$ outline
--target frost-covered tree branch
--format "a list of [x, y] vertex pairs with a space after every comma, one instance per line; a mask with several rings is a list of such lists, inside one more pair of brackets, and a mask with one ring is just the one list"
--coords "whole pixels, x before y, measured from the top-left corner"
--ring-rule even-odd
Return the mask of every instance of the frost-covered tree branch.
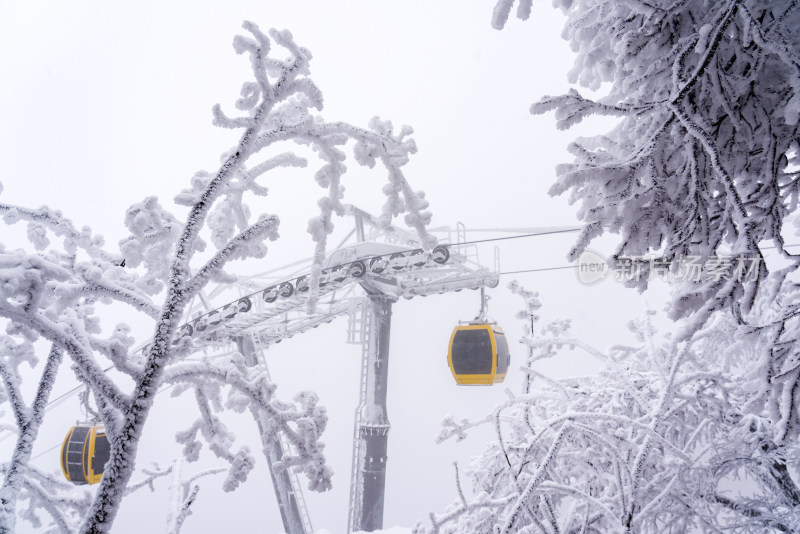
[[[458, 489], [459, 499], [444, 516], [432, 516], [431, 532], [716, 532], [791, 531], [800, 529], [797, 501], [796, 438], [800, 429], [797, 257], [784, 249], [788, 217], [797, 209], [800, 105], [799, 16], [796, 2], [733, 0], [722, 2], [554, 1], [567, 17], [563, 35], [578, 55], [568, 79], [604, 95], [588, 99], [573, 89], [563, 96], [545, 97], [531, 107], [532, 114], [554, 111], [558, 128], [570, 128], [593, 114], [617, 118], [616, 126], [607, 134], [577, 140], [569, 146], [574, 161], [559, 166], [551, 194], [568, 193], [586, 227], [568, 256], [575, 260], [595, 238], [607, 232], [619, 235], [614, 259], [653, 258], [628, 285], [645, 289], [653, 264], [670, 265], [674, 275], [687, 259], [705, 266], [725, 255], [752, 262], [749, 278], [729, 270], [676, 285], [669, 313], [677, 321], [674, 335], [658, 334], [646, 318], [631, 325], [641, 345], [613, 347], [594, 356], [609, 355], [597, 376], [553, 379], [534, 369], [536, 362], [575, 347], [564, 324], [532, 336], [539, 303], [534, 294], [514, 286], [527, 305], [518, 317], [525, 322], [527, 356], [522, 394], [498, 406], [491, 415], [471, 421], [447, 418], [439, 438], [462, 437], [473, 425], [494, 423], [497, 439], [472, 466], [473, 498]], [[507, 23], [516, 2], [520, 20], [530, 17], [531, 1], [497, 0], [491, 24], [499, 30]], [[763, 250], [770, 240], [790, 265], [777, 271]], [[740, 476], [746, 480], [746, 490], [725, 490]], [[481, 508], [480, 503], [504, 501], [498, 506]]]
[[270, 422], [265, 432], [271, 434], [282, 432], [298, 452], [295, 456], [286, 455], [277, 467], [283, 469], [298, 465], [308, 474], [310, 487], [322, 490], [330, 487], [331, 470], [327, 466], [317, 441], [326, 424], [325, 412], [317, 404], [317, 397], [310, 393], [299, 394], [294, 403], [280, 402], [274, 395], [274, 387], [262, 372], [247, 367], [242, 364], [240, 355], [235, 355], [238, 362], [234, 368], [218, 366], [207, 363], [188, 363], [174, 366], [168, 370], [164, 382], [180, 384], [177, 394], [190, 387], [194, 388], [196, 397], [201, 407], [201, 417], [188, 429], [178, 434], [178, 441], [184, 444], [188, 460], [196, 460], [202, 446], [197, 439], [198, 432], [203, 436], [217, 456], [233, 461], [235, 456], [231, 451], [232, 442], [219, 425], [219, 418], [212, 414], [210, 399], [214, 399], [213, 404], [222, 406], [222, 386], [230, 387], [226, 405], [239, 412], [248, 407], [257, 414], [265, 414]]
[[[275, 386], [255, 369], [244, 367], [240, 354], [225, 365], [187, 362], [186, 357], [201, 346], [178, 333], [188, 302], [212, 281], [236, 279], [224, 269], [233, 261], [265, 258], [268, 240], [276, 239], [280, 217], [261, 205], [250, 207], [252, 199], [267, 204], [269, 189], [265, 183], [288, 167], [305, 168], [314, 153], [321, 164], [313, 177], [325, 192], [308, 227], [316, 246], [309, 305], [314, 306], [320, 268], [335, 216], [344, 214], [343, 204], [346, 146], [351, 145], [356, 163], [372, 168], [378, 160], [386, 170], [385, 201], [381, 221], [387, 225], [401, 213], [429, 247], [435, 243], [425, 229], [430, 220], [424, 193], [413, 191], [401, 169], [416, 149], [408, 126], [395, 133], [390, 122], [374, 119], [365, 129], [315, 115], [323, 106], [322, 94], [310, 77], [310, 52], [297, 44], [289, 31], [262, 32], [254, 23], [244, 22], [245, 34], [234, 38], [234, 51], [249, 58], [253, 79], [244, 83], [232, 114], [217, 105], [212, 108], [213, 124], [241, 132], [237, 144], [224, 153], [217, 170], [197, 172], [173, 200], [186, 208], [184, 217], [174, 215], [153, 195], [130, 207], [123, 216], [129, 235], [119, 243], [120, 254], [104, 251], [102, 239], [87, 228], [79, 230], [60, 212], [44, 208], [36, 210], [0, 204], [0, 214], [7, 225], [27, 221], [27, 237], [35, 250], [8, 251], [0, 246], [0, 314], [8, 323], [9, 347], [20, 347], [18, 354], [38, 339], [50, 340], [56, 353], [69, 357], [77, 379], [88, 386], [112, 448], [96, 494], [80, 506], [45, 490], [28, 470], [19, 485], [7, 476], [6, 483], [31, 503], [26, 518], [37, 522], [35, 509], [44, 508], [63, 531], [86, 533], [108, 532], [134, 471], [138, 442], [157, 393], [165, 383], [176, 384], [176, 392], [194, 391], [198, 420], [178, 436], [190, 461], [198, 456], [201, 436], [215, 454], [230, 464], [223, 488], [231, 491], [244, 482], [255, 461], [247, 445], [236, 444], [236, 436], [225, 427], [223, 410], [251, 410], [263, 424], [266, 440], [283, 432], [296, 453], [285, 456], [277, 467], [304, 471], [313, 490], [329, 489], [332, 471], [326, 463], [320, 438], [328, 419], [313, 393], [301, 393], [288, 403], [274, 397]], [[111, 336], [101, 336], [100, 309], [119, 305], [152, 325], [152, 336], [136, 354], [130, 326], [119, 323]], [[20, 430], [19, 439], [32, 444], [38, 425], [24, 426], [30, 415], [20, 398], [13, 357], [0, 370]], [[188, 515], [199, 487], [192, 481], [182, 485], [180, 503], [172, 509], [169, 530], [176, 533]], [[16, 499], [4, 489], [0, 521], [13, 526]], [[133, 387], [123, 388], [108, 370], [119, 371], [133, 381]], [[11, 474], [28, 462], [24, 454], [12, 463]], [[296, 154], [283, 149], [290, 142], [309, 154]], [[52, 386], [51, 372], [45, 370], [42, 386]], [[289, 57], [275, 56], [273, 46], [281, 47]], [[147, 473], [147, 486], [163, 472]]]
[[[530, 107], [533, 114], [555, 111], [557, 128], [568, 129], [594, 114], [618, 119], [615, 126], [605, 134], [575, 140], [568, 148], [574, 160], [556, 167], [558, 178], [549, 193], [568, 193], [586, 227], [568, 256], [574, 260], [602, 233], [619, 235], [613, 257], [619, 267], [632, 258], [644, 259], [641, 273], [626, 280], [628, 285], [644, 290], [656, 265], [665, 265], [676, 279], [669, 315], [678, 322], [671, 342], [676, 349], [660, 351], [670, 365], [680, 353], [688, 358], [663, 389], [631, 388], [627, 393], [638, 405], [629, 407], [663, 436], [657, 428], [700, 403], [723, 407], [719, 417], [702, 419], [684, 446], [723, 450], [722, 456], [739, 451], [747, 458], [777, 449], [788, 459], [800, 430], [800, 367], [797, 357], [798, 256], [788, 251], [785, 242], [796, 229], [800, 169], [800, 44], [795, 29], [800, 23], [800, 11], [796, 2], [732, 0], [722, 2], [560, 1], [553, 2], [567, 16], [563, 36], [577, 55], [568, 79], [601, 95], [588, 99], [573, 88], [565, 95], [544, 97]], [[644, 510], [659, 517], [661, 528], [683, 531], [691, 524], [706, 529], [745, 531], [755, 528], [798, 529], [792, 496], [798, 486], [793, 477], [783, 475], [782, 461], [758, 460], [773, 468], [757, 471], [741, 466], [758, 488], [750, 500], [729, 494], [717, 499], [719, 480], [739, 475], [729, 469], [714, 470], [707, 458], [681, 473], [664, 473], [644, 484], [648, 456], [663, 464], [665, 448], [654, 445], [652, 434], [642, 434], [630, 458], [616, 461], [631, 472], [617, 476], [619, 487], [628, 487], [620, 496], [628, 529], [650, 529]], [[498, 0], [491, 20], [498, 30], [508, 23], [515, 2], [520, 20], [530, 17], [530, 1]], [[546, 380], [545, 404], [559, 391], [562, 402], [573, 402], [586, 383], [570, 388]], [[687, 483], [706, 500], [682, 498], [668, 490]], [[657, 479], [667, 486], [662, 494], [642, 504], [640, 491], [648, 492]], [[687, 518], [656, 512], [666, 504], [687, 510]], [[638, 352], [610, 353], [617, 365]], [[711, 337], [725, 352], [707, 350]], [[761, 421], [750, 430], [744, 426], [751, 416]], [[778, 259], [766, 252], [771, 241], [780, 255]], [[640, 412], [659, 397], [663, 405]], [[526, 381], [542, 376], [530, 368]], [[740, 268], [744, 261], [751, 264], [746, 276]], [[686, 277], [692, 264], [703, 268]]]
[[[48, 355], [33, 402], [29, 408], [22, 399], [17, 372], [11, 368], [4, 355], [0, 355], [0, 369], [9, 399], [17, 421], [18, 434], [16, 443], [0, 489], [0, 532], [14, 531], [16, 515], [16, 502], [25, 479], [25, 472], [31, 456], [33, 445], [43, 418], [55, 378], [63, 357], [63, 352], [53, 344]], [[9, 351], [12, 361], [19, 363], [21, 359], [13, 358], [13, 351]]]
[[[333, 131], [309, 113], [309, 108], [322, 108], [321, 93], [307, 77], [310, 53], [295, 44], [289, 32], [270, 31], [271, 40], [293, 53], [287, 61], [269, 58], [270, 39], [251, 23], [244, 23], [251, 37], [238, 36], [234, 42], [236, 52], [250, 55], [255, 81], [244, 84], [237, 106], [246, 116], [228, 117], [218, 105], [213, 110], [216, 125], [243, 130], [239, 144], [225, 156], [219, 169], [213, 173], [197, 173], [190, 190], [182, 192], [176, 200], [191, 207], [180, 232], [173, 219], [152, 199], [132, 211], [128, 221], [134, 236], [124, 244], [128, 250], [145, 250], [144, 254], [133, 254], [134, 265], [144, 262], [157, 289], [162, 283], [166, 289], [166, 299], [133, 396], [136, 400], [127, 412], [118, 443], [131, 442], [134, 455], [137, 437], [158, 386], [162, 383], [177, 325], [188, 299], [219, 273], [228, 261], [250, 257], [263, 257], [265, 250], [261, 242], [267, 237], [274, 237], [278, 220], [273, 216], [263, 216], [252, 226], [241, 201], [243, 191], [249, 190], [262, 195], [265, 190], [256, 186], [256, 179], [277, 165], [256, 163], [254, 172], [247, 169], [246, 162], [279, 141], [294, 140], [304, 143], [311, 142], [326, 165], [316, 174], [318, 183], [329, 190], [328, 198], [340, 201], [339, 179], [345, 168], [339, 163], [345, 156], [336, 146], [346, 141], [341, 124]], [[114, 445], [92, 512], [83, 525], [86, 532], [100, 532], [105, 528], [107, 513], [118, 507], [118, 497], [113, 490], [116, 479], [124, 480], [131, 475], [127, 462]], [[197, 252], [203, 249], [199, 233], [206, 225], [213, 233], [218, 252], [197, 271], [192, 270], [190, 263]], [[322, 204], [322, 228], [311, 227], [315, 240], [324, 245], [324, 236], [330, 233], [329, 206]], [[205, 402], [200, 402], [202, 426], [209, 430], [213, 419]], [[164, 249], [171, 249], [174, 259], [169, 266], [159, 261], [151, 251], [157, 250], [162, 258]], [[236, 373], [228, 373], [235, 384], [253, 397], [258, 396], [234, 378]], [[304, 443], [299, 436], [284, 428], [297, 446]], [[283, 156], [284, 163], [297, 164], [302, 160]], [[231, 460], [235, 466], [242, 461], [237, 453]], [[203, 369], [206, 380], [212, 371]], [[388, 134], [382, 142], [392, 142]], [[322, 467], [312, 470], [324, 474]], [[306, 462], [307, 455], [298, 462]]]
[[[562, 532], [683, 532], [704, 528], [713, 531], [751, 532], [775, 528], [796, 529], [800, 522], [795, 502], [800, 488], [786, 464], [799, 453], [796, 443], [777, 444], [771, 436], [775, 429], [768, 419], [746, 414], [743, 401], [748, 395], [753, 353], [761, 347], [751, 336], [734, 339], [737, 324], [728, 317], [715, 313], [713, 322], [684, 342], [655, 330], [648, 315], [630, 324], [638, 345], [612, 347], [597, 376], [540, 379], [524, 378], [522, 392], [499, 405], [486, 417], [458, 423], [453, 416], [446, 418], [439, 440], [452, 436], [463, 437], [474, 425], [493, 425], [498, 439], [471, 463], [472, 496], [466, 493], [457, 478], [458, 499], [442, 514], [431, 514], [431, 527], [417, 526], [418, 532]], [[528, 367], [555, 355], [562, 359], [578, 357], [571, 346], [568, 325], [559, 320], [536, 328], [550, 337], [548, 343], [536, 343], [532, 335], [540, 304], [536, 295], [513, 283], [512, 290], [523, 298], [526, 308], [518, 314], [528, 333], [521, 341], [528, 349]], [[723, 489], [747, 471], [751, 494], [735, 494]], [[736, 355], [726, 360], [710, 356], [722, 354]]]
[[[772, 240], [781, 248], [784, 219], [796, 207], [800, 73], [797, 60], [798, 43], [793, 31], [800, 13], [783, 2], [756, 2], [732, 0], [708, 6], [703, 2], [683, 2], [668, 6], [642, 2], [556, 2], [567, 17], [564, 35], [578, 55], [569, 80], [596, 90], [602, 88], [604, 97], [589, 100], [573, 90], [561, 97], [545, 97], [530, 109], [534, 114], [555, 110], [559, 127], [567, 128], [596, 113], [620, 118], [618, 125], [606, 135], [576, 141], [570, 148], [576, 159], [557, 168], [559, 178], [550, 193], [571, 192], [570, 201], [581, 203], [579, 214], [587, 226], [569, 256], [576, 259], [594, 238], [608, 231], [620, 235], [615, 257], [655, 256], [673, 266], [689, 255], [705, 260], [721, 252], [745, 256], [759, 264], [758, 275], [731, 288], [698, 284], [691, 289], [698, 298], [677, 299], [672, 312], [675, 318], [688, 315], [703, 302], [716, 300], [722, 309], [737, 301], [747, 311], [767, 273], [761, 242]], [[506, 25], [513, 1], [498, 1], [492, 23], [498, 29]], [[644, 288], [649, 277], [646, 271], [629, 284]], [[527, 18], [527, 2], [521, 2], [520, 18]]]

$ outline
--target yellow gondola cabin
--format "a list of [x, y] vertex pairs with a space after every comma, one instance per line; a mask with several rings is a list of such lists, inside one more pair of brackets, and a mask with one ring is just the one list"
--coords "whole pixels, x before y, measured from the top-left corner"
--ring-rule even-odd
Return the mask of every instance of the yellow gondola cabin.
[[503, 382], [509, 366], [510, 356], [506, 338], [501, 328], [493, 324], [482, 322], [471, 322], [465, 325], [459, 325], [453, 330], [450, 340], [448, 354], [448, 364], [457, 384], [462, 385], [490, 385]]
[[102, 477], [105, 465], [110, 456], [110, 446], [103, 425], [79, 424], [70, 429], [62, 445], [61, 452], [61, 468], [66, 479], [76, 485], [98, 483]]

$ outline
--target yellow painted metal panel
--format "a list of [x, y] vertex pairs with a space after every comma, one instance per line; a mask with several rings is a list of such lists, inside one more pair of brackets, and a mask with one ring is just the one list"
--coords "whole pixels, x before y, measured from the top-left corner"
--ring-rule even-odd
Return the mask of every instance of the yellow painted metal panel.
[[68, 432], [62, 444], [60, 458], [61, 459], [60, 464], [61, 469], [64, 476], [67, 481], [70, 481], [70, 477], [68, 471], [67, 465], [66, 465], [68, 454], [67, 456], [68, 446], [69, 440], [74, 430], [73, 426]]

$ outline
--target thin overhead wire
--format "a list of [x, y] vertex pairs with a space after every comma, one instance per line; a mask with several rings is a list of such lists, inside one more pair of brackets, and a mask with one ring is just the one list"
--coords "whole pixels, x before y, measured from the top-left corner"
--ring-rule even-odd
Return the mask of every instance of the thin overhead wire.
[[[537, 232], [514, 236], [510, 236], [469, 241], [458, 243], [456, 245], [464, 245], [481, 243], [513, 239], [518, 239], [546, 235], [568, 233], [580, 231], [580, 228], [566, 228], [568, 229], [563, 229], [541, 232]], [[451, 247], [454, 244], [450, 244]]]
[[569, 269], [576, 269], [579, 265], [571, 265], [565, 266], [542, 268], [539, 268], [523, 270], [511, 271], [506, 271], [498, 273], [500, 275], [506, 275], [526, 273], [534, 272], [547, 271]]

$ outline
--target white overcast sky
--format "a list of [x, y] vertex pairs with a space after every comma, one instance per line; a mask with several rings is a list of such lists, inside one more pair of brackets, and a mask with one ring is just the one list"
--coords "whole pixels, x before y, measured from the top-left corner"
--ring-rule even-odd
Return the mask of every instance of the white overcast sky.
[[[527, 110], [541, 95], [565, 92], [572, 57], [560, 34], [564, 19], [545, 2], [535, 2], [531, 22], [511, 21], [502, 33], [489, 27], [493, 0], [382, 1], [58, 2], [0, 0], [0, 178], [3, 202], [56, 208], [116, 243], [123, 235], [124, 208], [154, 194], [167, 206], [196, 170], [215, 168], [220, 154], [235, 142], [234, 134], [211, 126], [211, 106], [218, 102], [231, 111], [241, 83], [250, 77], [247, 59], [235, 54], [230, 43], [244, 20], [293, 32], [297, 42], [313, 52], [312, 77], [325, 95], [324, 118], [364, 126], [373, 115], [413, 127], [419, 151], [404, 171], [414, 187], [425, 191], [434, 214], [433, 227], [463, 222], [469, 228], [516, 228], [577, 224], [572, 206], [546, 195], [557, 163], [570, 160], [564, 147], [577, 133], [555, 131], [553, 116], [530, 116]], [[410, 526], [433, 510], [441, 511], [455, 496], [451, 461], [464, 462], [481, 449], [488, 435], [460, 444], [434, 445], [433, 437], [443, 416], [480, 417], [504, 398], [503, 388], [456, 388], [446, 366], [446, 342], [456, 321], [476, 316], [479, 304], [475, 291], [451, 295], [399, 302], [394, 308], [389, 398], [390, 436], [385, 524]], [[336, 473], [333, 492], [308, 498], [314, 526], [341, 533], [346, 526], [353, 410], [357, 402], [358, 349], [344, 344], [345, 324], [338, 322], [280, 345], [270, 357], [280, 394], [287, 397], [303, 387], [317, 390], [330, 412], [327, 453]], [[541, 291], [545, 318], [573, 317], [576, 331], [601, 347], [625, 335], [624, 320], [641, 312], [643, 298], [608, 281], [593, 287], [581, 286], [571, 270], [515, 275], [526, 287]], [[216, 532], [238, 527], [247, 532], [280, 532], [280, 524], [263, 461], [246, 485], [232, 496], [215, 490], [220, 481], [208, 479], [183, 533]], [[266, 260], [271, 267], [310, 255], [312, 246], [304, 226], [321, 194], [309, 173], [285, 179], [271, 178], [268, 211], [281, 215], [283, 241]], [[501, 242], [501, 266], [504, 271], [563, 266], [572, 237], [565, 235]], [[114, 533], [163, 531], [166, 482], [156, 494], [136, 496], [123, 505]], [[178, 453], [172, 439], [179, 408], [171, 406], [155, 414], [146, 429], [139, 468], [151, 460], [167, 461]], [[490, 312], [509, 333], [515, 362], [522, 362], [521, 330], [513, 317], [522, 303], [503, 289], [512, 277], [504, 277], [490, 304]], [[382, 204], [380, 171], [345, 177], [349, 201], [373, 212]], [[56, 445], [79, 414], [72, 405], [49, 418], [34, 455]], [[40, 468], [57, 470], [56, 450], [35, 459]], [[515, 367], [504, 386], [517, 392], [522, 377]], [[258, 442], [249, 426], [238, 435], [258, 451]], [[554, 372], [576, 369], [575, 361], [567, 359]]]

